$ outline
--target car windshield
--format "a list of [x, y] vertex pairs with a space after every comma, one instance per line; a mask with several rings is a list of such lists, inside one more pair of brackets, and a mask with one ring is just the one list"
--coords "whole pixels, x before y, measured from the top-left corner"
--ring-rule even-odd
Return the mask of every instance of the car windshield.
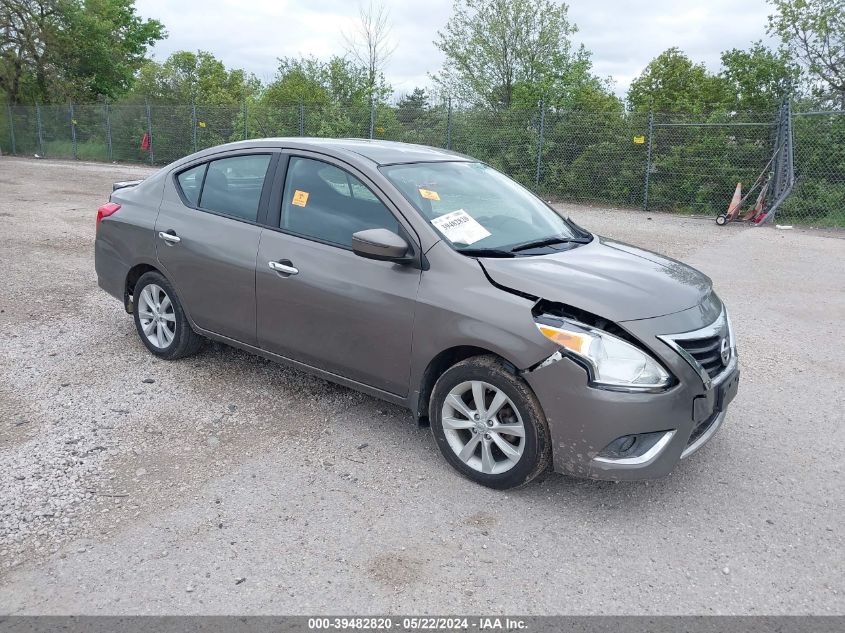
[[585, 235], [525, 188], [489, 166], [476, 162], [441, 162], [404, 164], [382, 167], [381, 171], [456, 250], [474, 254], [509, 255], [517, 251], [583, 240]]

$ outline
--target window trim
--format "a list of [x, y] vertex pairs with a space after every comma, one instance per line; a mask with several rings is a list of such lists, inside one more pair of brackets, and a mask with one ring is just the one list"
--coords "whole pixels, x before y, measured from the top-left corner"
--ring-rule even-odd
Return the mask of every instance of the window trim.
[[[184, 166], [173, 172], [172, 177], [176, 191], [183, 205], [193, 210], [206, 213], [260, 227], [265, 227], [268, 213], [268, 205], [270, 194], [276, 179], [280, 153], [279, 148], [249, 148], [230, 152], [223, 152], [208, 156]], [[220, 160], [257, 155], [262, 155], [271, 157], [266, 170], [258, 205], [255, 221], [216, 210], [205, 208], [191, 202], [186, 196], [179, 182], [178, 178], [182, 173], [203, 165], [205, 166], [198, 202], [202, 200], [202, 192], [210, 163]]]
[[284, 169], [277, 169], [276, 177], [279, 182], [278, 196], [274, 196], [273, 204], [268, 213], [265, 228], [301, 239], [352, 252], [352, 247], [281, 228], [282, 207], [291, 159], [300, 158], [325, 163], [357, 178], [376, 198], [393, 217], [397, 222], [400, 236], [408, 242], [414, 266], [424, 269], [428, 267], [422, 255], [420, 239], [413, 227], [385, 192], [368, 176], [357, 169], [352, 165], [333, 156], [312, 151], [296, 149], [283, 149], [280, 164], [284, 161]]

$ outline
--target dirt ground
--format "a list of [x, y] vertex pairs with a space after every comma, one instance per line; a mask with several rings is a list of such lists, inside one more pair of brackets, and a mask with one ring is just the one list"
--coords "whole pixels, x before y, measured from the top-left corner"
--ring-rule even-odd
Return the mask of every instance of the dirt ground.
[[200, 355], [174, 364], [155, 360], [143, 347], [121, 305], [98, 289], [93, 264], [94, 217], [114, 181], [145, 176], [143, 167], [0, 158], [0, 614], [438, 613], [607, 614], [844, 614], [843, 490], [845, 336], [845, 242], [843, 234], [716, 225], [712, 221], [600, 208], [565, 207], [579, 224], [606, 235], [683, 259], [708, 273], [733, 314], [744, 380], [724, 426], [709, 445], [661, 481], [614, 484], [551, 476], [543, 483], [506, 493], [484, 489], [457, 476], [442, 459], [428, 430], [417, 428], [400, 408], [223, 346], [210, 344]]

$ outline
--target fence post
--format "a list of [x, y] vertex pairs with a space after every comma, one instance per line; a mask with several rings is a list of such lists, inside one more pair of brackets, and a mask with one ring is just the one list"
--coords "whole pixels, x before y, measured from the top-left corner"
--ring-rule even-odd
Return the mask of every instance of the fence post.
[[192, 125], [192, 133], [193, 151], [195, 154], [198, 150], [197, 129], [197, 122], [196, 107], [195, 103], [192, 103], [192, 113], [191, 117]]
[[535, 181], [535, 188], [539, 191], [540, 178], [541, 170], [542, 152], [544, 141], [545, 110], [543, 97], [541, 97], [539, 107], [540, 105], [540, 116], [539, 125], [538, 144], [536, 160]]
[[[792, 95], [790, 94], [787, 98], [786, 109], [787, 131], [788, 135], [787, 140], [787, 157], [789, 173], [789, 186], [790, 190], [794, 184], [795, 177], [794, 174], [794, 129], [793, 125], [794, 121], [792, 109]], [[843, 94], [843, 98], [845, 99], [845, 94]]]
[[298, 123], [299, 131], [299, 135], [300, 137], [304, 136], [304, 106], [303, 102], [299, 102], [299, 119]]
[[37, 132], [39, 147], [39, 151], [42, 158], [45, 157], [43, 142], [43, 133], [41, 111], [40, 105], [36, 102], [36, 114]]
[[450, 95], [447, 100], [447, 125], [446, 148], [447, 150], [451, 150], [452, 140], [452, 100]]
[[151, 108], [148, 101], [146, 104], [147, 131], [149, 138], [150, 165], [154, 165], [154, 146], [152, 130], [152, 125]]
[[375, 100], [371, 94], [370, 120], [369, 127], [369, 139], [373, 139], [374, 135], [375, 111]]
[[113, 160], [113, 149], [112, 132], [110, 114], [110, 105], [107, 100], [104, 105], [106, 125], [107, 156], [107, 161], [112, 162]]
[[7, 108], [9, 119], [9, 123], [10, 135], [12, 154], [16, 156], [16, 143], [14, 127], [14, 122], [13, 113], [12, 109], [11, 104], [7, 104]]
[[248, 108], [246, 99], [244, 99], [242, 108], [243, 110], [243, 136], [244, 140], [248, 140]]
[[72, 101], [69, 106], [69, 110], [71, 130], [72, 150], [73, 159], [78, 160], [77, 138], [76, 129], [75, 113]]
[[647, 158], [644, 181], [643, 210], [648, 212], [648, 207], [649, 187], [652, 155], [653, 139], [653, 110], [649, 110], [648, 123], [648, 135]]

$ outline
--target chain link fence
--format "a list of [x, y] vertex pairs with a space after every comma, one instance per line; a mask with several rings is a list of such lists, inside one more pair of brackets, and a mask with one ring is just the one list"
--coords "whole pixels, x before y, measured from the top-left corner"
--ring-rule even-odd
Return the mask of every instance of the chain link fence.
[[[684, 114], [560, 111], [542, 106], [528, 110], [514, 109], [500, 112], [452, 107], [449, 100], [433, 107], [413, 108], [391, 105], [344, 107], [334, 104], [302, 104], [275, 108], [264, 104], [221, 106], [189, 105], [125, 105], [3, 106], [0, 110], [0, 149], [5, 154], [99, 161], [134, 162], [162, 165], [201, 149], [242, 139], [281, 136], [348, 137], [394, 140], [447, 148], [478, 158], [498, 168], [550, 200], [633, 207], [649, 210], [712, 216], [725, 212], [738, 181], [746, 191], [770, 165], [784, 120], [778, 112], [696, 115]], [[777, 222], [845, 228], [845, 111], [787, 112], [792, 138], [795, 186], [776, 214]]]

